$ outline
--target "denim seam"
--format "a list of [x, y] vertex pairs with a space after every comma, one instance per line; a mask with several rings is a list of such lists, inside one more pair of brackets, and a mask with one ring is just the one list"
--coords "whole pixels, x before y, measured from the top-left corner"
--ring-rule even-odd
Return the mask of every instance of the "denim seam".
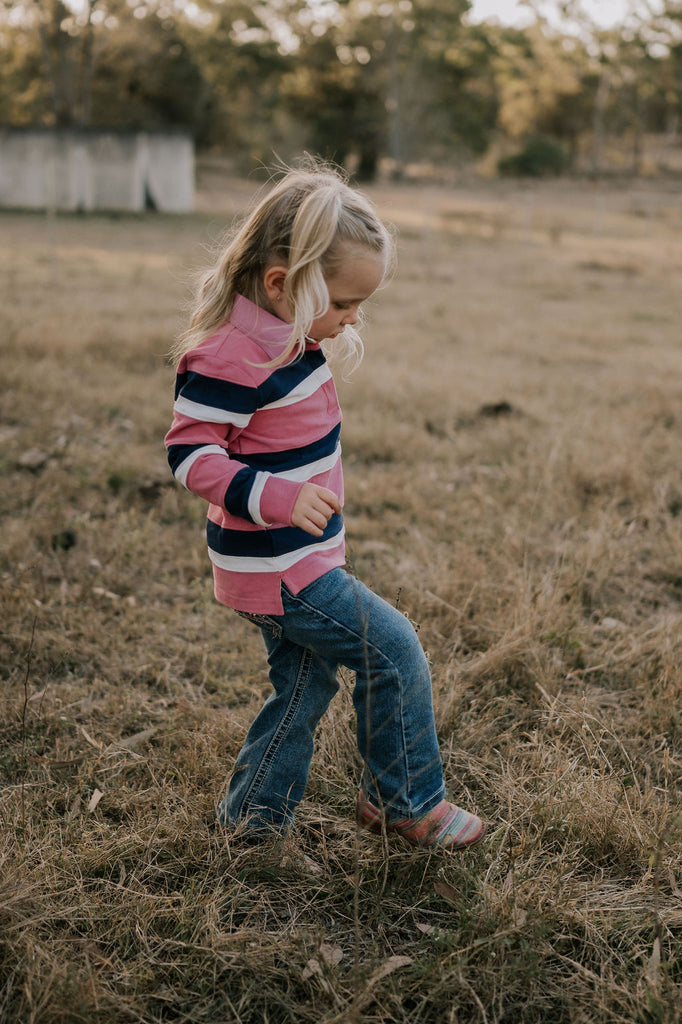
[[262, 759], [258, 770], [242, 802], [242, 813], [248, 814], [250, 807], [251, 797], [255, 789], [260, 789], [271, 767], [283, 738], [284, 738], [301, 703], [308, 682], [312, 660], [312, 652], [304, 649], [299, 668], [297, 679], [285, 713]]
[[282, 637], [282, 625], [274, 618], [268, 615], [246, 612], [237, 610], [237, 614], [251, 623], [261, 629], [266, 628], [278, 639]]
[[[414, 748], [414, 744], [408, 744], [405, 732], [404, 718], [407, 702], [403, 700], [399, 713], [399, 719], [402, 741], [402, 760], [404, 758], [405, 778], [414, 784], [420, 773], [413, 770], [410, 761], [410, 751]], [[415, 817], [430, 810], [442, 800], [445, 794], [444, 785], [437, 793], [428, 797], [417, 807], [410, 807], [407, 816]], [[397, 758], [387, 766], [387, 769], [393, 768], [396, 763]], [[397, 676], [401, 674], [398, 669], [394, 662], [394, 670]], [[400, 814], [396, 816], [396, 820], [400, 820], [404, 815]], [[421, 733], [415, 738], [415, 742], [419, 740]], [[422, 770], [426, 770], [426, 765]]]

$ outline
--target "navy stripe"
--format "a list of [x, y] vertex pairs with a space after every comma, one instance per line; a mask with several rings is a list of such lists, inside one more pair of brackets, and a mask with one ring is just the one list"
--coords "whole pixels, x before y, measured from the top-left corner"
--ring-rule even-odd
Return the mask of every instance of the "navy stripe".
[[337, 448], [342, 425], [338, 424], [325, 436], [306, 445], [293, 449], [273, 452], [239, 453], [238, 460], [253, 469], [274, 472], [285, 472], [317, 461], [333, 453]]
[[[227, 488], [224, 501], [227, 511], [233, 515], [246, 519], [251, 522], [255, 522], [248, 508], [248, 502], [255, 478], [254, 471], [245, 467], [235, 475]], [[241, 455], [239, 461], [242, 462]]]
[[191, 372], [176, 375], [175, 395], [176, 400], [180, 396], [195, 403], [222, 410], [245, 414], [254, 413], [258, 404], [258, 389], [189, 371]]
[[316, 350], [306, 351], [300, 359], [274, 371], [258, 388], [258, 407], [280, 400], [294, 390], [300, 383], [326, 363], [325, 355], [317, 348]]
[[319, 537], [315, 537], [296, 527], [284, 527], [273, 530], [264, 530], [249, 532], [222, 528], [210, 520], [207, 521], [207, 539], [209, 548], [222, 555], [238, 557], [265, 558], [286, 554], [321, 542], [339, 534], [343, 528], [343, 517], [335, 513], [329, 521], [323, 535]]
[[206, 442], [196, 444], [173, 444], [168, 447], [167, 454], [168, 461], [173, 475], [175, 475], [180, 465], [196, 450], [206, 447]]

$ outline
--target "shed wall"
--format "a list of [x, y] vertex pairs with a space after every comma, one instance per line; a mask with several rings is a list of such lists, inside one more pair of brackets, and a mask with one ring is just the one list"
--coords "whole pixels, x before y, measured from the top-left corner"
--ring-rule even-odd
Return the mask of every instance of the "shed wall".
[[92, 132], [0, 129], [0, 206], [73, 210], [123, 210], [138, 211], [150, 208], [172, 212], [189, 212], [194, 207], [194, 150], [191, 138], [179, 134]]

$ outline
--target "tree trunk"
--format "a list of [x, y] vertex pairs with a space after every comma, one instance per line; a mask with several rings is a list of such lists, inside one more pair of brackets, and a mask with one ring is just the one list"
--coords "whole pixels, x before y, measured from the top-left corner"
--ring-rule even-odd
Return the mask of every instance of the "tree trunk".
[[601, 162], [605, 133], [605, 112], [610, 91], [610, 74], [608, 68], [604, 67], [600, 77], [595, 98], [593, 125], [592, 173], [595, 177], [599, 176], [601, 169]]

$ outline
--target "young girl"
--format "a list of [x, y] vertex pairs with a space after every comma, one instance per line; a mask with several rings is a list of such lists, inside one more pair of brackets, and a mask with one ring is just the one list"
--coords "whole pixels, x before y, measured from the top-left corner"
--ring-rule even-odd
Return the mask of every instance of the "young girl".
[[332, 377], [319, 343], [334, 338], [362, 354], [355, 330], [361, 305], [383, 281], [392, 252], [391, 238], [368, 199], [348, 186], [336, 171], [316, 167], [287, 173], [249, 215], [202, 284], [191, 324], [179, 348], [173, 425], [165, 438], [172, 472], [183, 485], [209, 502], [207, 536], [217, 599], [254, 622], [263, 633], [273, 691], [249, 729], [218, 817], [224, 825], [258, 836], [287, 833], [306, 788], [316, 727], [338, 688], [337, 668], [344, 665], [355, 673], [354, 701], [359, 751], [364, 763], [357, 808], [358, 822], [372, 831], [396, 832], [414, 844], [452, 850], [477, 843], [485, 833], [481, 819], [445, 800], [441, 760], [435, 731], [430, 677], [426, 659], [409, 620], [344, 570], [343, 486], [339, 437], [341, 414]]

